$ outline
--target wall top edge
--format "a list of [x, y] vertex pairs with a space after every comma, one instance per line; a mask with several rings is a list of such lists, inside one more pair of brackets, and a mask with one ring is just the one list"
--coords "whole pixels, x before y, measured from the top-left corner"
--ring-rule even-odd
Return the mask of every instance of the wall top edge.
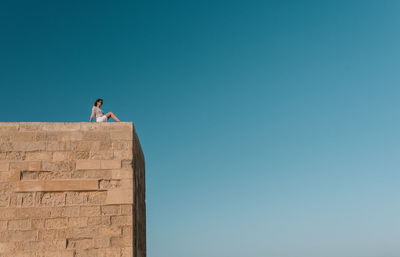
[[132, 124], [134, 123], [130, 121], [128, 122], [0, 122], [0, 124], [38, 124], [79, 124], [92, 124], [107, 125], [112, 124], [119, 125], [128, 124]]
[[111, 129], [113, 130], [118, 129], [134, 129], [134, 122], [0, 122], [0, 128], [3, 132], [3, 130], [18, 130], [22, 131], [31, 130], [50, 130], [54, 131], [59, 130], [86, 130]]

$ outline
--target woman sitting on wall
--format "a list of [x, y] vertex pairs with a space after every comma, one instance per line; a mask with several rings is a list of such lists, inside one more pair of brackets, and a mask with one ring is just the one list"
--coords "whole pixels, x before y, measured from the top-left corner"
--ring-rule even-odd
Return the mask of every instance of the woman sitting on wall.
[[98, 99], [94, 102], [94, 106], [92, 107], [92, 111], [89, 122], [92, 122], [93, 118], [96, 117], [96, 122], [107, 122], [110, 117], [112, 117], [116, 122], [120, 122], [120, 120], [115, 116], [113, 112], [107, 112], [109, 113], [105, 114], [104, 113], [100, 108], [103, 104], [103, 99]]

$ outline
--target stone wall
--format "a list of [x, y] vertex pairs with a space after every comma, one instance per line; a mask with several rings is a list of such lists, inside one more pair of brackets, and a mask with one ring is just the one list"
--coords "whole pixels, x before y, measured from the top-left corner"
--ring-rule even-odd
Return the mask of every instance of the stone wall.
[[98, 123], [94, 122], [68, 123], [22, 122], [0, 123], [0, 257], [98, 257], [146, 257], [146, 247], [145, 163], [140, 143], [132, 122], [116, 122]]

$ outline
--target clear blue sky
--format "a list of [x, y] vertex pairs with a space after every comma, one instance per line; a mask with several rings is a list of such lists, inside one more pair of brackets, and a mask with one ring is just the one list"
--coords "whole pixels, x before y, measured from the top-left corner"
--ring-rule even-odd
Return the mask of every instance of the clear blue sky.
[[241, 257], [245, 256], [272, 257], [400, 257], [400, 171], [400, 86], [400, 3], [396, 1], [290, 1], [45, 1], [17, 1], [1, 1], [0, 8], [0, 73], [2, 121], [80, 122], [89, 120], [91, 108], [96, 98], [104, 98], [103, 111], [112, 111], [123, 121], [134, 121], [146, 158], [147, 214], [147, 244], [149, 257]]

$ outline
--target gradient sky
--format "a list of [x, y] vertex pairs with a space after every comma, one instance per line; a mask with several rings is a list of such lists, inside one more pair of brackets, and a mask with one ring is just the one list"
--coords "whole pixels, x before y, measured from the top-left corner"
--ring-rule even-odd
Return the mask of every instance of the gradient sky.
[[103, 111], [113, 111], [122, 121], [133, 121], [140, 139], [146, 159], [147, 243], [149, 257], [322, 257], [400, 257], [400, 125], [398, 111], [400, 107], [400, 1], [212, 1], [24, 1], [16, 0], [0, 2], [0, 49], [1, 121], [82, 122], [89, 120], [92, 105], [96, 98], [104, 98]]

